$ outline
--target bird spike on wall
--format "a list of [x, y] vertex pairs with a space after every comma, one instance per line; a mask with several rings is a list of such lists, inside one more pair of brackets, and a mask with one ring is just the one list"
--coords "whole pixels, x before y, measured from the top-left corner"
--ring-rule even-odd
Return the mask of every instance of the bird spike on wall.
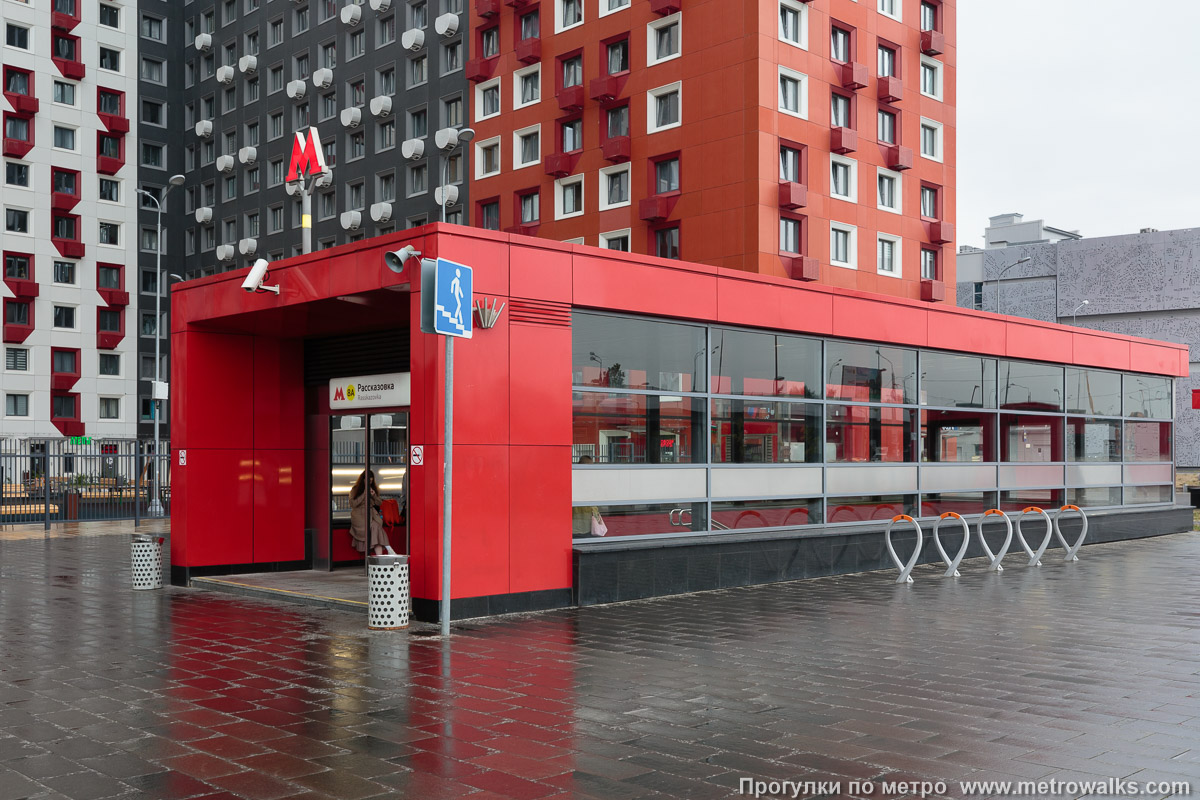
[[504, 309], [506, 304], [497, 299], [493, 299], [489, 307], [489, 301], [485, 298], [484, 300], [475, 302], [474, 306], [474, 310], [479, 320], [480, 327], [486, 329], [491, 328], [495, 325]]

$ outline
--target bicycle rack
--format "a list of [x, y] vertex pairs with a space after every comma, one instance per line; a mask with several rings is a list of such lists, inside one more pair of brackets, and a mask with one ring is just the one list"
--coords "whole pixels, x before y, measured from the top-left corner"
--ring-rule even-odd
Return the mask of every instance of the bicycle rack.
[[[1030, 506], [1023, 509], [1021, 515], [1017, 518], [1016, 533], [1019, 544], [1030, 558], [1029, 566], [1041, 566], [1041, 558], [1049, 545], [1052, 538], [1052, 531], [1053, 525], [1050, 516], [1042, 508]], [[1045, 521], [1046, 525], [1044, 537], [1039, 548], [1035, 552], [1028, 544], [1022, 533], [1022, 523], [1026, 516], [1031, 513], [1041, 514]]]
[[[1088, 521], [1085, 513], [1076, 505], [1065, 505], [1060, 508], [1053, 519], [1053, 530], [1066, 551], [1064, 561], [1078, 561], [1078, 552], [1084, 542], [1088, 529]], [[1075, 511], [1079, 513], [1082, 521], [1082, 528], [1078, 538], [1074, 545], [1069, 545], [1061, 531], [1060, 521], [1064, 513], [1070, 511]]]
[[[893, 561], [900, 572], [897, 583], [911, 583], [913, 580], [910, 573], [914, 568], [922, 550], [923, 540], [923, 535], [920, 525], [910, 516], [901, 514], [892, 518], [885, 529], [885, 541], [887, 549]], [[917, 533], [917, 542], [913, 553], [907, 564], [903, 564], [897, 555], [891, 540], [892, 530], [896, 523], [901, 521], [906, 521], [912, 524]]]
[[[993, 508], [986, 511], [979, 521], [977, 527], [978, 538], [990, 562], [987, 570], [997, 572], [1002, 571], [1001, 561], [1008, 551], [1012, 541], [1013, 529], [1011, 519], [1002, 510]], [[983, 534], [983, 526], [989, 515], [999, 515], [1004, 520], [1007, 530], [1005, 540], [997, 553], [993, 553]]]
[[[960, 577], [958, 569], [967, 551], [970, 541], [970, 530], [968, 524], [957, 512], [947, 512], [940, 515], [934, 524], [933, 533], [934, 543], [943, 561], [948, 567], [943, 577]], [[961, 547], [953, 559], [948, 556], [940, 541], [939, 534], [939, 529], [944, 520], [950, 518], [957, 519], [962, 528], [964, 537]]]

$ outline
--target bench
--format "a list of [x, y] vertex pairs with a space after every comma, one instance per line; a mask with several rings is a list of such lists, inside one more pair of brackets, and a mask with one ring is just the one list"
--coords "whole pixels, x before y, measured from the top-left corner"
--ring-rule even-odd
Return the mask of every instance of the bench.
[[[44, 516], [46, 512], [46, 506], [43, 504], [23, 504], [21, 505], [6, 505], [0, 506], [0, 516], [10, 516], [14, 515], [29, 516]], [[57, 515], [59, 511], [58, 505], [50, 503], [49, 512], [51, 516]]]

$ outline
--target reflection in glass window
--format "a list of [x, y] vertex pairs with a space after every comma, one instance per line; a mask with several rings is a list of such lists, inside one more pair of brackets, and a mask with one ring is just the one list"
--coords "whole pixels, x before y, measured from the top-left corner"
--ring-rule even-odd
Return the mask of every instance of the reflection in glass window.
[[1066, 460], [1076, 462], [1121, 462], [1121, 422], [1117, 420], [1109, 420], [1075, 417], [1067, 418], [1066, 438]]
[[999, 361], [998, 366], [998, 389], [1000, 393], [999, 403], [1001, 408], [1042, 411], [1057, 411], [1062, 409], [1064, 374], [1063, 367], [1047, 364], [1013, 361]]
[[926, 352], [921, 354], [921, 405], [950, 407], [996, 408], [996, 363], [994, 359]]
[[1136, 462], [1164, 462], [1172, 460], [1172, 424], [1167, 422], [1124, 422], [1124, 445], [1125, 461]]
[[[1089, 487], [1085, 488], [1071, 488], [1067, 490], [1067, 503], [1081, 507], [1112, 506], [1120, 505], [1122, 500], [1122, 491], [1120, 487]], [[1064, 533], [1069, 539], [1073, 539], [1073, 532], [1065, 529], [1069, 526], [1063, 521]]]
[[916, 461], [914, 451], [916, 412], [911, 409], [840, 405], [828, 405], [825, 440], [825, 461], [830, 463], [849, 462], [879, 462], [898, 463]]
[[1063, 460], [1062, 447], [1062, 417], [1032, 415], [1000, 414], [1001, 461], [1026, 463], [1031, 462], [1059, 462]]
[[1000, 501], [997, 507], [1007, 513], [1017, 512], [1029, 506], [1034, 506], [1050, 511], [1060, 507], [1063, 503], [1063, 489], [1020, 489], [1000, 492]]
[[[944, 513], [953, 512], [963, 516], [982, 513], [987, 510], [995, 507], [997, 503], [997, 493], [985, 491], [973, 492], [935, 493], [922, 495], [921, 516], [939, 516]], [[941, 529], [940, 534], [952, 537], [961, 535], [961, 526], [950, 521]], [[954, 538], [949, 540], [960, 546], [961, 540]], [[949, 552], [955, 552], [952, 548], [947, 547]]]
[[702, 327], [637, 319], [578, 313], [573, 316], [573, 384], [582, 386], [691, 392], [703, 390], [706, 369], [705, 348], [705, 332]]
[[917, 511], [917, 495], [897, 495], [871, 495], [831, 498], [828, 499], [828, 523], [862, 522], [874, 520], [887, 521], [900, 514], [916, 515]]
[[720, 394], [796, 396], [815, 398], [820, 396], [821, 342], [817, 340], [763, 333], [717, 329], [713, 331], [712, 352], [712, 392]]
[[845, 399], [865, 402], [916, 403], [916, 352], [899, 348], [831, 341], [827, 344], [826, 397], [830, 399]]
[[1124, 416], [1160, 419], [1169, 419], [1173, 418], [1172, 407], [1172, 379], [1140, 375], [1124, 375]]
[[1174, 501], [1174, 491], [1171, 485], [1165, 486], [1136, 486], [1126, 487], [1124, 491], [1126, 504], [1170, 503]]
[[654, 534], [685, 533], [696, 531], [707, 532], [706, 503], [675, 503], [671, 504], [636, 504], [613, 506], [578, 506], [572, 509], [572, 529], [574, 538], [591, 538], [591, 520], [594, 515], [607, 527], [606, 538]]
[[735, 530], [780, 527], [792, 527], [822, 523], [822, 501], [818, 499], [782, 499], [714, 502], [712, 512], [713, 526], [715, 530], [726, 529]]
[[573, 462], [579, 463], [625, 464], [668, 463], [703, 463], [705, 444], [705, 418], [703, 398], [672, 395], [611, 394], [605, 393], [574, 393], [573, 398]]
[[995, 462], [995, 430], [996, 418], [994, 414], [967, 410], [921, 410], [922, 462]]
[[1091, 416], [1121, 416], [1121, 374], [1117, 373], [1066, 367], [1066, 375], [1067, 413], [1084, 414]]
[[819, 405], [812, 404], [733, 399], [717, 399], [712, 401], [712, 463], [818, 463], [821, 457], [820, 446], [821, 409]]

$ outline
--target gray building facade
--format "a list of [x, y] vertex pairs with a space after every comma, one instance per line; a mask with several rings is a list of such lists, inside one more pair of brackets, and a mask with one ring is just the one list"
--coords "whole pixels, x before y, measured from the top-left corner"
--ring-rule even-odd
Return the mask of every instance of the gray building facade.
[[[1175, 465], [1181, 469], [1200, 468], [1200, 417], [1191, 408], [1192, 389], [1200, 389], [1200, 366], [1197, 362], [1200, 342], [1200, 228], [1093, 238], [1075, 238], [1076, 234], [1058, 239], [990, 247], [986, 249], [962, 247], [958, 256], [957, 302], [962, 306], [1123, 334], [1188, 344], [1191, 349], [1191, 375], [1175, 381]], [[989, 231], [988, 241], [1008, 240]]]

